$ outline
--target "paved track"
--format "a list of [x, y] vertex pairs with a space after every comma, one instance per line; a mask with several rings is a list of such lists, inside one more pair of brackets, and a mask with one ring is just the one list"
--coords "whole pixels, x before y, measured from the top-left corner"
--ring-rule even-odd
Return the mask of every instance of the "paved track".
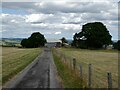
[[15, 88], [62, 88], [62, 86], [58, 77], [57, 72], [53, 59], [52, 52], [50, 51], [51, 50], [46, 48], [43, 52], [40, 57], [38, 57], [39, 60], [38, 61], [27, 73], [22, 79], [16, 86]]

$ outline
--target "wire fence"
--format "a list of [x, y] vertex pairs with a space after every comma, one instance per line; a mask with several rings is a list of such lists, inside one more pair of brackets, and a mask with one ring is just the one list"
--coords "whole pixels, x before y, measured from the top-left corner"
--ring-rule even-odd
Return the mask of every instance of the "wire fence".
[[111, 90], [111, 88], [116, 88], [118, 87], [113, 87], [113, 85], [118, 86], [115, 84], [119, 84], [116, 82], [112, 82], [115, 80], [113, 79], [112, 78], [112, 74], [111, 72], [101, 73], [102, 72], [100, 68], [101, 67], [95, 67], [94, 64], [90, 63], [80, 62], [77, 61], [75, 57], [71, 56], [67, 56], [66, 54], [59, 50], [55, 49], [54, 48], [54, 52], [60, 57], [62, 61], [68, 65], [71, 69], [75, 71], [75, 73], [79, 74], [81, 79], [82, 80], [87, 82], [87, 87], [92, 88], [109, 88], [107, 89]]

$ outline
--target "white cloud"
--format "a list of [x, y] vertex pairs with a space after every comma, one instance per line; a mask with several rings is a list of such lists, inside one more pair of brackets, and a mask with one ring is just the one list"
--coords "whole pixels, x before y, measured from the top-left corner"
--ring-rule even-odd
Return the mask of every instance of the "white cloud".
[[48, 26], [48, 24], [42, 23], [38, 24], [31, 24], [31, 25], [34, 29], [35, 27], [40, 28], [47, 28]]
[[[111, 34], [112, 33], [117, 33], [118, 13], [118, 7], [117, 3], [111, 2], [107, 0], [106, 2], [96, 2], [92, 0], [91, 2], [73, 2], [59, 1], [43, 2], [45, 1], [39, 2], [26, 2], [28, 3], [22, 2], [21, 3], [15, 2], [11, 3], [7, 2], [6, 3], [4, 2], [2, 6], [3, 10], [3, 14], [0, 15], [0, 19], [2, 19], [2, 27], [4, 31], [3, 36], [9, 36], [13, 34], [15, 34], [13, 36], [17, 35], [22, 37], [26, 36], [26, 37], [30, 34], [35, 31], [40, 31], [40, 32], [45, 34], [48, 37], [53, 34], [55, 35], [60, 34], [61, 36], [65, 34], [63, 33], [69, 32], [65, 35], [68, 37], [72, 37], [72, 34], [77, 32], [80, 31], [81, 31], [82, 25], [83, 25], [89, 22], [99, 21], [104, 23], [107, 27]], [[115, 38], [118, 37], [113, 35], [114, 39]], [[115, 29], [115, 30], [113, 29], [114, 27]], [[10, 12], [11, 10], [11, 14]]]
[[61, 32], [55, 32], [54, 34], [59, 35], [57, 34], [61, 34]]
[[12, 23], [19, 23], [19, 22], [13, 19], [14, 20], [9, 21]]
[[75, 35], [75, 33], [71, 34], [74, 35]]
[[31, 15], [26, 15], [26, 22], [41, 22], [45, 20], [46, 19], [53, 17], [53, 14], [29, 14]]
[[30, 15], [26, 15], [26, 22], [35, 22], [39, 20], [40, 19], [44, 19], [40, 17], [43, 15], [36, 14], [32, 14]]

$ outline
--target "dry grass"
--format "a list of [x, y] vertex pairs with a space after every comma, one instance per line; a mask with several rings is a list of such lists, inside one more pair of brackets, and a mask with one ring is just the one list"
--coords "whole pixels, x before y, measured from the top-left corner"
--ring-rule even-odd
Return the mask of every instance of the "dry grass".
[[38, 48], [32, 49], [27, 49], [17, 48], [7, 47], [3, 47], [2, 50], [2, 80], [3, 84], [6, 82], [19, 72], [23, 69], [36, 58], [41, 51], [43, 49]]
[[116, 88], [118, 87], [118, 53], [117, 51], [103, 50], [87, 50], [75, 49], [65, 48], [61, 48], [56, 50], [60, 51], [65, 54], [65, 56], [70, 58], [73, 59], [71, 58], [76, 58], [78, 67], [81, 63], [83, 67], [83, 69], [84, 75], [87, 81], [88, 73], [88, 64], [90, 64], [91, 63], [93, 67], [92, 77], [93, 87], [102, 88], [106, 88], [107, 86], [107, 72], [111, 72], [112, 73], [113, 87]]
[[74, 88], [72, 89], [79, 88], [85, 88], [86, 87], [86, 83], [84, 82], [82, 82], [81, 78], [80, 80], [80, 75], [73, 72], [75, 71], [70, 69], [72, 68], [69, 68], [68, 64], [63, 62], [61, 57], [59, 57], [59, 56], [53, 49], [53, 56], [55, 64], [57, 68], [58, 74], [60, 76], [62, 84], [64, 88]]

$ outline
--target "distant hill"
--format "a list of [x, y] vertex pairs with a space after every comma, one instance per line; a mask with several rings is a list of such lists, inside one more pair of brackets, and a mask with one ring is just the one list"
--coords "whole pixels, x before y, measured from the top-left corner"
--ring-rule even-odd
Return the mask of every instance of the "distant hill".
[[1, 45], [4, 46], [22, 46], [20, 44], [22, 39], [24, 38], [0, 38], [0, 47]]
[[0, 38], [0, 40], [20, 40], [20, 41], [25, 38]]

